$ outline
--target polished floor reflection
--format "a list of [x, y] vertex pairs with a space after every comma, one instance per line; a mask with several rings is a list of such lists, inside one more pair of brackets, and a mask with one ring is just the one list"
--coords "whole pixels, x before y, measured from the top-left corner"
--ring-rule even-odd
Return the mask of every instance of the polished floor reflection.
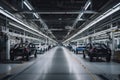
[[[8, 73], [12, 75], [11, 76], [7, 78], [6, 79], [6, 80], [10, 79], [8, 80], [120, 80], [120, 64], [111, 62], [110, 63], [102, 62], [90, 62], [86, 59], [84, 59], [83, 60], [82, 55], [78, 55], [74, 54], [65, 48], [60, 46], [52, 49], [44, 54], [39, 56], [36, 60], [30, 61], [32, 62], [25, 63], [24, 64], [22, 67], [16, 67], [16, 70], [13, 70], [12, 68], [11, 72]], [[19, 73], [15, 73], [15, 71], [19, 71]], [[24, 66], [24, 69], [20, 69], [23, 68]], [[29, 67], [28, 64], [28, 63], [29, 63]], [[5, 78], [3, 79], [4, 80], [5, 80]], [[27, 67], [25, 67], [26, 65]]]

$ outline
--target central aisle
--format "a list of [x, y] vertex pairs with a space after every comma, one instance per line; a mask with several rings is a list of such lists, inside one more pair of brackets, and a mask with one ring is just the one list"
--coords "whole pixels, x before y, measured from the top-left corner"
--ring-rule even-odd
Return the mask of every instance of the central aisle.
[[52, 60], [52, 62], [49, 70], [46, 77], [45, 76], [45, 80], [74, 80], [74, 76], [70, 74], [69, 67], [69, 65], [66, 58], [65, 54], [63, 50], [63, 48], [59, 48], [61, 47], [57, 48], [57, 49]]
[[[13, 78], [11, 79], [14, 80], [97, 80], [95, 79], [83, 68], [83, 66], [78, 62], [77, 62], [71, 54], [66, 48], [59, 46], [60, 47], [56, 47], [52, 49], [43, 55], [39, 55], [41, 56], [35, 61], [33, 65], [32, 65], [26, 69], [21, 73]], [[96, 79], [98, 80], [100, 79]]]

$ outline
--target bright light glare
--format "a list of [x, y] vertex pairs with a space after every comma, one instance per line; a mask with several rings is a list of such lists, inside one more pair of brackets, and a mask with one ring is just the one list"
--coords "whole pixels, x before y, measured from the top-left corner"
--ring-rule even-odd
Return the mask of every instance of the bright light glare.
[[89, 0], [86, 4], [84, 9], [87, 10], [87, 8], [91, 5], [91, 1]]
[[20, 24], [27, 28], [40, 34], [41, 35], [42, 35], [47, 38], [55, 42], [56, 42], [56, 41], [47, 36], [41, 32], [37, 30], [32, 28], [32, 27], [29, 26], [24, 23], [23, 22], [23, 21], [19, 19], [19, 20], [15, 18], [17, 17], [13, 17], [15, 16], [11, 14], [11, 15], [7, 13], [8, 12], [0, 7], [0, 13], [11, 19]]
[[89, 24], [79, 31], [74, 35], [66, 40], [64, 42], [68, 41], [75, 37], [81, 33], [86, 30], [100, 21], [104, 19], [114, 13], [120, 10], [120, 3], [118, 3], [116, 7], [116, 4], [115, 6], [104, 13], [91, 22]]
[[35, 13], [32, 14], [37, 18], [39, 18], [39, 15]]
[[24, 1], [23, 3], [26, 5], [29, 10], [33, 10], [32, 9], [28, 3], [29, 2]]
[[9, 24], [13, 26], [23, 30], [33, 34], [38, 36], [42, 37], [42, 36], [33, 32], [23, 28], [20, 26], [16, 24], [9, 22]]
[[[24, 4], [28, 7], [29, 10], [33, 10], [32, 6], [31, 6], [27, 0], [25, 2], [24, 0]], [[41, 23], [42, 25], [43, 23], [43, 26], [47, 29], [48, 29], [47, 25], [44, 23], [42, 19], [39, 19]], [[33, 13], [33, 15], [37, 18], [39, 18], [39, 15], [37, 13]], [[51, 33], [53, 36], [54, 37], [55, 37], [52, 33], [51, 31]]]

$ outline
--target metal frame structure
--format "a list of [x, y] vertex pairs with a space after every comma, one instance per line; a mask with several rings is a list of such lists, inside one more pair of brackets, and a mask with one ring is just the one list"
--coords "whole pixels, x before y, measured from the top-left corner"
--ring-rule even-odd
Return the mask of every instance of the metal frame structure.
[[[79, 22], [81, 18], [84, 14], [84, 10], [85, 12], [91, 4], [91, 0], [88, 0], [83, 8], [83, 12], [80, 12], [78, 16], [74, 22], [72, 26], [72, 28], [74, 28], [78, 22], [78, 20]], [[66, 37], [69, 35], [72, 30], [71, 28], [70, 30], [67, 34]]]
[[116, 12], [120, 10], [120, 3], [117, 4], [110, 9], [105, 12], [101, 15], [95, 19], [83, 28], [80, 30], [74, 35], [67, 39], [62, 43], [64, 43], [71, 40], [72, 39], [83, 32], [84, 31], [91, 27], [97, 23], [111, 15]]
[[[32, 11], [28, 11], [18, 12], [19, 13], [26, 14], [24, 13], [29, 14], [34, 14], [32, 13], [42, 14], [78, 14], [82, 13], [89, 14], [97, 13], [97, 12], [90, 10], [81, 11], [69, 12], [65, 11], [65, 12], [58, 11], [56, 12], [50, 11], [52, 12], [46, 12], [36, 11], [30, 10]], [[37, 17], [36, 16], [36, 18], [37, 18]]]
[[20, 19], [16, 17], [12, 14], [5, 10], [1, 7], [0, 8], [0, 13], [5, 16], [16, 22], [29, 29], [33, 31], [34, 32], [38, 33], [38, 35], [41, 35], [55, 42], [56, 44], [56, 41], [47, 36], [41, 32], [29, 26]]
[[85, 39], [87, 38], [96, 36], [108, 33], [109, 32], [111, 32], [117, 30], [117, 27], [114, 27], [112, 28], [98, 32], [91, 35], [86, 36], [75, 40], [72, 40], [72, 42], [74, 42]]
[[[33, 12], [35, 13], [32, 13], [40, 22], [43, 26], [46, 30], [47, 29], [49, 33], [55, 38], [55, 37], [50, 30], [48, 30], [48, 27], [44, 21], [42, 19], [37, 12]], [[29, 4], [28, 0], [24, 0], [24, 2], [23, 2], [31, 12], [32, 9], [33, 11], [34, 9], [30, 3]]]

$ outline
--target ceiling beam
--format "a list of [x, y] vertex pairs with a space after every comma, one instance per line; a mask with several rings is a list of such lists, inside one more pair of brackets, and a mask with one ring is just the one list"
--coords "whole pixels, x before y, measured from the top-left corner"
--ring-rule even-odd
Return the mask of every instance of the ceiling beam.
[[66, 29], [50, 29], [48, 30], [55, 31], [62, 31]]
[[[49, 20], [51, 19], [47, 20], [44, 19], [43, 21], [46, 22], [72, 22], [73, 24], [74, 20], [75, 19], [67, 20], [59, 20], [56, 19], [52, 20], [54, 19]], [[32, 19], [28, 18], [27, 20], [35, 21], [39, 21], [39, 19], [33, 19], [35, 18]], [[87, 19], [79, 19], [79, 21], [85, 21]]]
[[47, 12], [35, 11], [24, 11], [18, 13], [27, 14], [31, 14], [35, 13], [40, 14], [78, 14], [82, 13], [89, 14], [94, 14], [98, 12], [91, 10], [86, 10], [84, 11], [77, 11], [73, 12], [72, 10], [72, 12], [68, 11], [60, 12], [62, 11], [52, 12]]
[[[78, 14], [78, 16], [74, 22], [72, 26], [74, 28], [78, 22], [80, 18], [84, 15], [84, 12], [82, 12]], [[84, 11], [88, 11], [87, 10], [91, 4], [91, 0], [88, 0], [85, 4], [82, 10]], [[70, 34], [72, 30], [72, 28], [67, 34], [65, 37], [67, 37], [69, 34], [70, 36]]]
[[68, 41], [69, 41], [74, 38], [80, 34], [84, 31], [88, 29], [94, 25], [108, 17], [118, 11], [120, 11], [120, 1], [118, 4], [114, 5], [114, 6], [103, 13], [95, 19], [90, 22], [90, 23], [85, 26], [83, 27], [85, 28], [83, 28], [77, 32], [77, 33], [73, 35], [69, 38], [64, 41], [63, 43], [67, 42]]
[[[32, 5], [27, 1], [29, 0], [24, 0], [24, 2], [23, 2], [30, 11], [35, 11], [35, 10]], [[48, 27], [46, 23], [41, 19], [39, 19], [40, 23], [45, 27], [43, 28], [47, 28], [48, 30]], [[37, 18], [41, 18], [38, 13], [33, 12], [32, 14]], [[52, 35], [55, 39], [55, 37], [52, 33], [51, 31], [47, 31]]]
[[32, 27], [28, 25], [20, 19], [15, 17], [13, 14], [4, 9], [5, 8], [0, 7], [0, 14], [1, 14], [12, 20], [21, 25], [28, 29], [32, 30], [34, 32], [38, 33], [38, 35], [40, 35], [44, 36], [44, 37], [49, 39], [55, 42], [57, 42], [48, 36], [44, 34], [40, 31], [35, 29]]

